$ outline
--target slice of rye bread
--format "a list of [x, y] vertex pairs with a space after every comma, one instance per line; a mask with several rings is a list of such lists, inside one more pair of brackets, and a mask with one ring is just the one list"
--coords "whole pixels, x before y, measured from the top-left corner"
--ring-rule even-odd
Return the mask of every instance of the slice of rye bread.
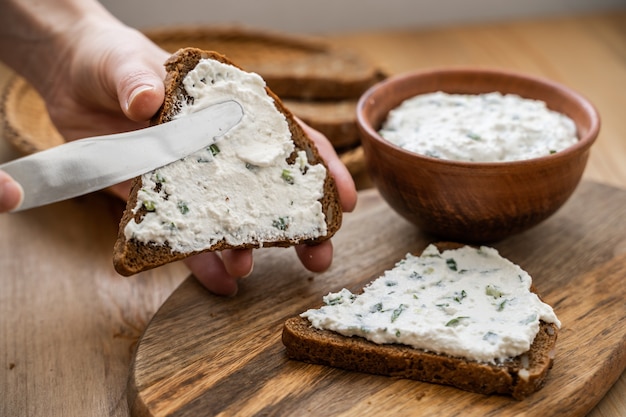
[[334, 147], [339, 151], [345, 150], [357, 145], [360, 141], [356, 119], [357, 99], [350, 99], [334, 101], [309, 101], [286, 99], [282, 103], [299, 118], [310, 126], [324, 134], [331, 142]]
[[[124, 228], [133, 217], [137, 223], [141, 221], [146, 212], [144, 207], [134, 212], [137, 201], [137, 192], [142, 186], [141, 176], [134, 179], [127, 205], [119, 226], [118, 237], [114, 249], [114, 267], [121, 274], [127, 276], [203, 252], [224, 250], [275, 246], [286, 247], [301, 243], [313, 244], [331, 238], [341, 225], [342, 219], [342, 210], [335, 182], [327, 168], [327, 173], [324, 183], [324, 194], [320, 200], [327, 223], [327, 234], [314, 239], [304, 240], [286, 240], [255, 242], [234, 246], [225, 241], [221, 241], [207, 249], [195, 252], [174, 252], [168, 245], [146, 244], [133, 239], [125, 239]], [[183, 48], [172, 55], [165, 64], [167, 73], [165, 81], [165, 102], [150, 123], [154, 125], [169, 122], [179, 111], [178, 104], [187, 98], [182, 82], [186, 75], [193, 70], [201, 59], [213, 59], [239, 68], [237, 65], [219, 53], [192, 48]], [[288, 160], [293, 163], [297, 151], [305, 150], [310, 164], [325, 164], [313, 142], [305, 133], [289, 111], [283, 105], [281, 100], [266, 86], [267, 93], [273, 98], [276, 108], [286, 117], [295, 147]]]
[[[286, 320], [282, 334], [282, 341], [286, 348], [286, 353], [289, 358], [309, 363], [329, 366], [348, 370], [452, 386], [464, 390], [482, 394], [494, 394], [509, 395], [518, 400], [522, 400], [543, 387], [547, 375], [553, 363], [554, 351], [558, 333], [557, 325], [540, 321], [540, 329], [528, 352], [497, 364], [486, 363], [427, 351], [400, 344], [377, 344], [357, 336], [347, 337], [335, 332], [313, 328], [307, 318], [296, 316]], [[441, 249], [459, 247], [455, 244], [441, 243], [436, 245]], [[537, 292], [533, 286], [532, 291]]]
[[237, 63], [248, 71], [257, 73], [264, 79], [271, 90], [283, 99], [326, 100], [357, 98], [369, 87], [385, 77], [382, 71], [354, 50], [337, 47], [320, 38], [241, 26], [184, 26], [149, 30], [144, 32], [149, 38], [166, 50], [173, 52], [183, 47], [195, 47], [200, 49], [216, 51]]

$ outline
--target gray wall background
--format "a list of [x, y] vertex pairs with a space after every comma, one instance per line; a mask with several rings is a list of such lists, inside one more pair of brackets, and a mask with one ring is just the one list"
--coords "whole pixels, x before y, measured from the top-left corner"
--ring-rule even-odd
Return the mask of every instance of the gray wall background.
[[101, 0], [102, 4], [125, 23], [140, 29], [166, 25], [191, 24], [238, 24], [269, 28], [281, 31], [308, 33], [338, 33], [356, 31], [399, 28], [437, 26], [459, 23], [472, 23], [569, 14], [620, 9], [626, 9], [626, 0], [224, 0], [220, 1], [204, 0]]

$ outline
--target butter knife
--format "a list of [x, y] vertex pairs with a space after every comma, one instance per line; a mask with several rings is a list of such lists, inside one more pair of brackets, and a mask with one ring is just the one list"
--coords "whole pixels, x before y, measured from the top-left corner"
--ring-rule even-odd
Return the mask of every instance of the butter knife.
[[243, 116], [243, 108], [237, 101], [229, 100], [210, 105], [206, 108], [162, 124], [130, 132], [80, 139], [20, 158], [0, 165], [0, 169], [12, 176], [22, 187], [24, 191], [23, 201], [12, 213], [90, 193], [141, 175], [173, 162], [209, 146], [240, 122]]

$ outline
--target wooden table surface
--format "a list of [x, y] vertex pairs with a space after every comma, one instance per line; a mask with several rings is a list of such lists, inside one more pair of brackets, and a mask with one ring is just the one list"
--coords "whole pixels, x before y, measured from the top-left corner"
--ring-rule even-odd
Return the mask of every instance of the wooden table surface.
[[[133, 348], [149, 320], [172, 292], [189, 274], [182, 264], [173, 264], [129, 278], [118, 277], [112, 266], [111, 255], [122, 205], [108, 196], [96, 193], [91, 195], [14, 215], [0, 215], [0, 416], [128, 416], [125, 391]], [[358, 33], [332, 36], [337, 42], [360, 50], [392, 74], [416, 69], [448, 65], [473, 65], [508, 68], [550, 78], [573, 87], [586, 96], [596, 105], [602, 117], [601, 134], [592, 152], [584, 178], [626, 189], [626, 13], [626, 12], [448, 28]], [[626, 416], [626, 374], [624, 373], [589, 416]], [[18, 155], [0, 140], [0, 161], [6, 161]], [[0, 65], [0, 88], [11, 73]]]

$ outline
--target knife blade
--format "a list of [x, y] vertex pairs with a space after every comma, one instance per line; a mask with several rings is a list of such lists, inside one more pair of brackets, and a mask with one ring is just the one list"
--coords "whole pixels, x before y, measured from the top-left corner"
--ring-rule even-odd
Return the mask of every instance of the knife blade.
[[242, 106], [236, 100], [228, 100], [223, 102], [213, 104], [193, 113], [162, 124], [130, 132], [80, 139], [20, 158], [0, 165], [0, 169], [12, 176], [22, 187], [24, 191], [23, 201], [12, 213], [90, 193], [141, 175], [173, 162], [209, 146], [240, 122], [244, 114]]

